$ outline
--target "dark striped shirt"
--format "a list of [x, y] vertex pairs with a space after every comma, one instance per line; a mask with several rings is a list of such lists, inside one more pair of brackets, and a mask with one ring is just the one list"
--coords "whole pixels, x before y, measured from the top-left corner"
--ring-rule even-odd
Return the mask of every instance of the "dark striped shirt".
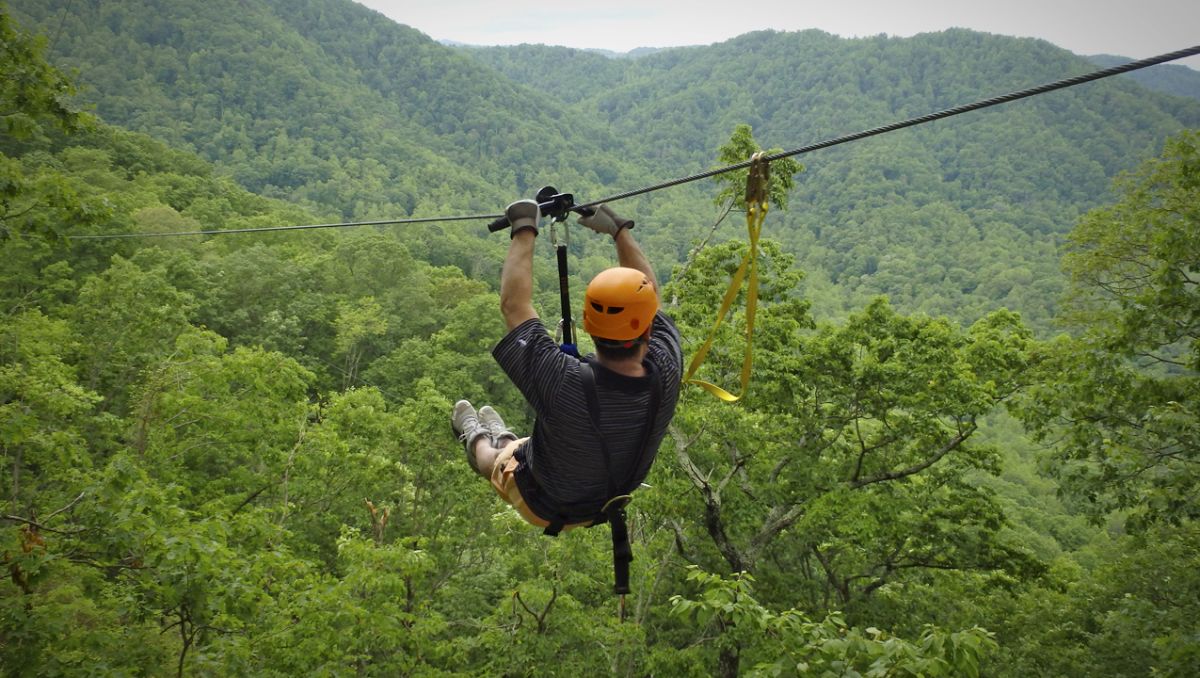
[[[602, 449], [588, 410], [588, 401], [581, 382], [578, 359], [562, 352], [540, 319], [531, 319], [514, 328], [493, 350], [493, 356], [536, 412], [534, 431], [522, 450], [525, 461], [516, 473], [530, 473], [543, 496], [558, 504], [595, 504], [596, 510], [607, 500], [609, 480]], [[642, 377], [629, 377], [604, 368], [594, 358], [589, 361], [593, 367], [600, 410], [600, 424], [611, 458], [611, 470], [619, 485], [629, 478], [627, 489], [635, 487], [647, 476], [677, 404], [683, 361], [678, 330], [671, 319], [659, 311], [654, 320], [645, 364], [648, 374]], [[662, 395], [645, 455], [637, 469], [633, 468], [645, 430], [651, 396], [651, 379], [661, 379]], [[537, 511], [536, 500], [529, 504]]]

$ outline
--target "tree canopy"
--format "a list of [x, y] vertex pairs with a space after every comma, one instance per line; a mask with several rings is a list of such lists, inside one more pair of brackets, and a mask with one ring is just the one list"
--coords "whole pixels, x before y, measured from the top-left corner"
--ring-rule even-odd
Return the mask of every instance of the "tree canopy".
[[[454, 51], [347, 1], [235, 3], [15, 3], [1, 9], [0, 262], [0, 673], [7, 675], [598, 675], [1191, 676], [1200, 660], [1196, 525], [1198, 149], [1196, 105], [1121, 82], [852, 147], [774, 169], [773, 203], [756, 261], [761, 275], [752, 385], [736, 406], [687, 389], [647, 484], [631, 507], [634, 588], [621, 619], [612, 596], [608, 534], [584, 529], [550, 540], [530, 529], [467, 469], [447, 422], [456, 398], [492, 404], [515, 430], [529, 431], [532, 414], [488, 354], [502, 334], [496, 287], [507, 241], [452, 224], [91, 241], [77, 236], [235, 229], [369, 217], [486, 212], [547, 182], [589, 198], [694, 166], [731, 163], [804, 134], [827, 135], [1061, 75], [1084, 62], [1045, 43], [954, 30], [910, 39], [840, 39], [820, 32], [751, 34], [716, 46], [662, 51], [629, 61], [546, 47]], [[623, 203], [664, 280], [664, 297], [691, 353], [702, 340], [747, 245], [724, 215], [738, 208], [736, 177]], [[746, 341], [745, 293], [718, 332], [702, 376], [721, 383], [737, 378]], [[574, 288], [613, 261], [611, 245], [582, 231], [568, 246]], [[535, 305], [556, 310], [559, 281], [547, 255], [535, 264]]]

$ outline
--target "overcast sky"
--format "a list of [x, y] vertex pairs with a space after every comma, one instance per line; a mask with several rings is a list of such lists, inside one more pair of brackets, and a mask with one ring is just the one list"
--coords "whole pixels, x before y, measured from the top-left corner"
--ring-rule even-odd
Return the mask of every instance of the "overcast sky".
[[[792, 31], [815, 28], [846, 37], [886, 34], [900, 36], [959, 27], [1012, 36], [1042, 38], [1078, 54], [1113, 54], [1140, 59], [1200, 44], [1200, 0], [993, 0], [987, 3], [968, 0], [606, 0], [357, 0], [398, 22], [414, 27], [433, 38], [486, 46], [534, 43], [627, 51], [634, 48], [717, 43], [754, 30], [769, 29]], [[1200, 56], [1174, 62], [1200, 70]]]

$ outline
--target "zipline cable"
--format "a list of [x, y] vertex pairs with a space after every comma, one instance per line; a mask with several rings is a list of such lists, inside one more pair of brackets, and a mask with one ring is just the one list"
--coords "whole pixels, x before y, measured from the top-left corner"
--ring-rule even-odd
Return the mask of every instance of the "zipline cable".
[[[815, 143], [792, 150], [765, 156], [765, 161], [769, 162], [866, 138], [1053, 91], [1200, 54], [1200, 45], [1134, 61], [1086, 74], [1072, 77], [889, 124]], [[106, 239], [231, 234], [346, 227], [462, 221], [497, 220], [505, 215], [490, 214], [486, 215], [454, 216], [273, 227], [179, 232], [86, 235], [66, 236], [74, 240], [102, 240]], [[593, 207], [603, 203], [613, 202], [750, 167], [751, 160], [741, 162], [611, 196], [606, 198], [574, 206], [575, 210]]]
[[210, 230], [173, 232], [83, 235], [72, 235], [66, 237], [76, 240], [93, 240], [127, 238], [207, 235], [217, 235], [241, 233], [251, 233], [329, 228], [341, 228], [363, 226], [424, 223], [494, 219], [497, 215], [468, 215], [466, 216], [410, 218], [401, 219], [336, 223], [268, 227]]

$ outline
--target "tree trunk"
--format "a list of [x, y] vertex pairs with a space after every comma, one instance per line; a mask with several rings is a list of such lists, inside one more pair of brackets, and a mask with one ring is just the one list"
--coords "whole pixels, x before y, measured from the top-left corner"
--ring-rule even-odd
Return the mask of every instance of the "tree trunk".
[[737, 678], [739, 672], [740, 656], [736, 650], [731, 648], [726, 648], [721, 650], [718, 665], [717, 675], [723, 678]]

